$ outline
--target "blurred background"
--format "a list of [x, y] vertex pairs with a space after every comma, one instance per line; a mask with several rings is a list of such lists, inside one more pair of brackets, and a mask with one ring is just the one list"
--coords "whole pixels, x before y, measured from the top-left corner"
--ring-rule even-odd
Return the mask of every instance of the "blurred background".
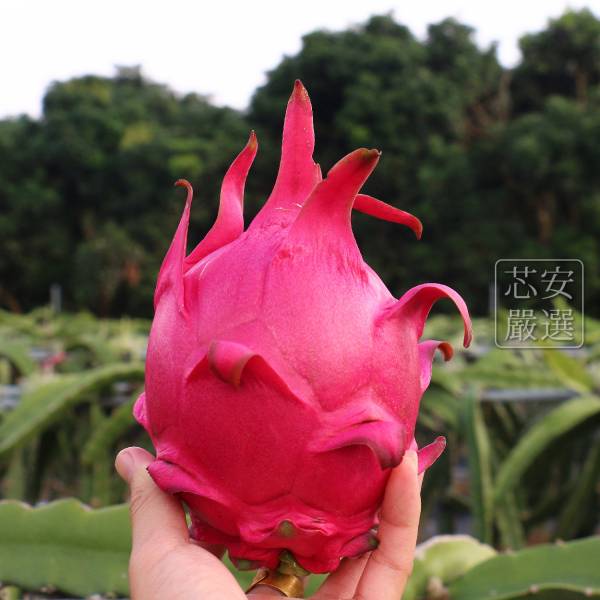
[[[419, 424], [420, 442], [443, 432], [450, 441], [446, 452], [425, 478], [422, 540], [439, 533], [467, 533], [500, 551], [600, 534], [600, 100], [600, 2], [506, 2], [493, 6], [475, 1], [335, 3], [222, 3], [218, 6], [181, 2], [2, 2], [0, 14], [0, 498], [24, 500], [38, 506], [60, 498], [76, 498], [96, 508], [120, 504], [126, 494], [111, 465], [116, 450], [132, 443], [152, 448], [131, 416], [131, 405], [143, 386], [144, 361], [156, 275], [180, 216], [183, 199], [172, 183], [186, 177], [196, 188], [189, 243], [192, 249], [216, 218], [221, 178], [253, 128], [260, 148], [246, 187], [246, 223], [270, 194], [278, 163], [284, 110], [295, 79], [301, 78], [312, 99], [317, 143], [315, 157], [325, 172], [344, 154], [360, 146], [379, 148], [384, 155], [364, 191], [419, 216], [425, 228], [419, 243], [408, 229], [354, 214], [355, 234], [365, 258], [397, 296], [422, 281], [446, 282], [462, 294], [475, 318], [475, 344], [447, 365], [435, 364], [431, 389], [425, 394]], [[492, 287], [497, 259], [522, 258], [577, 258], [585, 264], [585, 339], [577, 350], [495, 348]], [[65, 534], [64, 523], [88, 518], [76, 501], [46, 507], [42, 537], [35, 522], [9, 503], [0, 504], [0, 579], [27, 589], [66, 590], [83, 596], [92, 591], [127, 591], [105, 582], [123, 575], [95, 558], [105, 589], [90, 588], [94, 575], [88, 563], [49, 579], [41, 552], [34, 567], [18, 558], [60, 538], [55, 550], [84, 543]], [[461, 324], [442, 302], [428, 325], [428, 338], [449, 339], [460, 349]], [[101, 528], [111, 533], [121, 570], [128, 546], [126, 514], [116, 505]]]

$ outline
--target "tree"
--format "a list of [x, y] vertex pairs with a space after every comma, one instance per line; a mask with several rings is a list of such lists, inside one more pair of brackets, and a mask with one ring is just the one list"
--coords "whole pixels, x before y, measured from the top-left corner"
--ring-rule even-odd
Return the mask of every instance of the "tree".
[[[302, 49], [296, 56], [286, 58], [270, 73], [266, 84], [254, 94], [248, 117], [260, 135], [266, 129], [270, 140], [270, 162], [274, 165], [281, 128], [281, 109], [290, 90], [290, 82], [300, 77], [308, 89], [315, 109], [316, 156], [326, 170], [345, 153], [359, 146], [378, 147], [384, 151], [380, 163], [365, 190], [418, 215], [425, 225], [424, 243], [416, 245], [410, 234], [391, 225], [356, 216], [356, 235], [367, 259], [381, 273], [396, 293], [426, 278], [458, 280], [471, 291], [484, 300], [477, 306], [485, 311], [489, 273], [487, 266], [473, 277], [471, 260], [465, 260], [463, 226], [474, 219], [471, 211], [475, 202], [464, 202], [464, 194], [473, 194], [474, 179], [467, 152], [473, 142], [491, 122], [504, 118], [498, 99], [501, 94], [502, 70], [496, 59], [494, 47], [482, 50], [473, 42], [473, 30], [450, 18], [430, 27], [424, 43], [417, 40], [408, 29], [387, 16], [371, 18], [365, 25], [341, 32], [318, 31], [304, 37]], [[274, 174], [261, 171], [265, 184]], [[454, 259], [440, 262], [439, 255]], [[477, 216], [490, 210], [478, 208]]]
[[184, 176], [200, 190], [193, 208], [190, 247], [207, 231], [216, 216], [218, 189], [227, 167], [243, 145], [251, 128], [258, 133], [260, 150], [247, 185], [247, 222], [272, 188], [279, 159], [284, 109], [295, 78], [303, 80], [312, 97], [317, 138], [316, 157], [325, 172], [343, 155], [359, 146], [378, 147], [384, 155], [364, 190], [419, 216], [424, 224], [423, 242], [417, 244], [408, 230], [358, 214], [354, 216], [356, 237], [366, 257], [396, 294], [424, 280], [452, 281], [476, 314], [486, 312], [493, 265], [498, 258], [566, 256], [585, 260], [588, 307], [600, 300], [598, 231], [600, 227], [600, 22], [589, 10], [569, 11], [540, 31], [521, 38], [522, 60], [513, 71], [500, 67], [494, 45], [482, 49], [475, 43], [473, 29], [450, 18], [430, 26], [422, 41], [390, 16], [376, 16], [361, 25], [337, 32], [321, 30], [305, 35], [299, 53], [284, 57], [254, 94], [247, 114], [215, 106], [195, 93], [179, 97], [165, 86], [146, 80], [139, 67], [119, 67], [113, 78], [87, 76], [53, 84], [46, 95], [42, 119], [19, 118], [0, 122], [0, 304], [16, 309], [27, 309], [46, 301], [50, 283], [62, 283], [68, 308], [90, 305], [100, 314], [151, 314], [155, 277], [182, 210], [183, 197], [171, 188], [173, 181]]
[[569, 10], [557, 19], [550, 20], [547, 28], [540, 32], [526, 35], [521, 38], [519, 43], [522, 54], [521, 62], [514, 71], [512, 91], [516, 113], [540, 109], [549, 95], [559, 95], [575, 99], [581, 104], [586, 104], [591, 88], [600, 84], [600, 22], [588, 8], [577, 11]]
[[[67, 308], [91, 304], [102, 314], [129, 312], [151, 315], [151, 296], [156, 274], [184, 204], [180, 195], [171, 188], [175, 180], [182, 177], [201, 184], [200, 200], [194, 206], [192, 240], [207, 231], [216, 212], [219, 184], [230, 161], [244, 144], [249, 131], [238, 112], [211, 105], [205, 98], [192, 94], [179, 97], [166, 87], [146, 80], [137, 68], [120, 68], [114, 78], [87, 76], [53, 84], [45, 96], [42, 120], [19, 119], [0, 123], [0, 156], [3, 166], [0, 176], [0, 231], [3, 247], [0, 260], [1, 302], [24, 310], [46, 301], [49, 283], [58, 282], [64, 287]], [[137, 270], [140, 276], [124, 276], [122, 271], [127, 263], [130, 275]]]

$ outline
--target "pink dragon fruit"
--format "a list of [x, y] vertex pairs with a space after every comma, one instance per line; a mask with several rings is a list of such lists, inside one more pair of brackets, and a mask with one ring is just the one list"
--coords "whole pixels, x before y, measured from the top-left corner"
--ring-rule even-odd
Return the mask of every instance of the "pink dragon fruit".
[[[286, 111], [280, 167], [273, 192], [250, 226], [244, 232], [243, 195], [245, 180], [258, 148], [254, 132], [224, 177], [217, 220], [200, 244], [186, 257], [187, 232], [192, 196], [191, 186], [184, 181], [188, 194], [181, 220], [159, 273], [155, 296], [155, 314], [148, 347], [145, 391], [135, 405], [135, 416], [151, 436], [158, 456], [148, 470], [161, 489], [177, 495], [190, 507], [193, 538], [226, 546], [234, 562], [246, 568], [277, 567], [281, 550], [288, 549], [302, 567], [313, 572], [333, 571], [343, 557], [360, 555], [377, 543], [372, 534], [390, 469], [399, 464], [407, 447], [417, 448], [413, 437], [420, 399], [430, 380], [433, 355], [438, 347], [449, 360], [453, 350], [447, 342], [419, 340], [432, 304], [444, 296], [454, 301], [464, 320], [464, 345], [471, 341], [471, 327], [466, 304], [454, 290], [439, 284], [418, 285], [396, 300], [373, 270], [363, 260], [351, 229], [351, 209], [411, 227], [419, 238], [422, 224], [414, 216], [358, 192], [380, 159], [378, 150], [358, 149], [338, 162], [323, 181], [319, 166], [312, 161], [314, 142], [311, 104], [304, 86], [297, 81]], [[418, 451], [419, 469], [424, 470], [441, 454], [446, 440], [439, 438]]]

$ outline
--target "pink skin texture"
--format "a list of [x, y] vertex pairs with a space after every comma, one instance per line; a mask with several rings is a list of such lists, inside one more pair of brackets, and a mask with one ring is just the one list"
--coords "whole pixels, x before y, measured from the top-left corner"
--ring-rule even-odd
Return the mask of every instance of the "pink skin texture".
[[[158, 276], [154, 300], [155, 310], [147, 354], [145, 389], [133, 411], [152, 439], [158, 456], [148, 470], [159, 488], [176, 495], [189, 507], [192, 519], [191, 537], [212, 544], [224, 544], [239, 568], [276, 567], [282, 550], [288, 549], [303, 568], [316, 573], [333, 571], [343, 557], [356, 557], [377, 545], [373, 530], [390, 470], [401, 462], [406, 448], [416, 448], [414, 433], [420, 399], [430, 381], [433, 355], [438, 348], [448, 360], [453, 350], [446, 341], [420, 340], [428, 313], [437, 299], [451, 298], [464, 320], [464, 346], [471, 342], [471, 325], [466, 305], [457, 293], [445, 285], [428, 283], [414, 287], [397, 300], [363, 259], [350, 226], [352, 209], [411, 227], [418, 238], [423, 227], [416, 217], [359, 192], [381, 157], [377, 150], [358, 149], [337, 162], [323, 180], [319, 166], [312, 161], [314, 139], [311, 103], [302, 83], [296, 82], [285, 116], [281, 162], [272, 194], [248, 228], [244, 231], [243, 198], [245, 180], [258, 148], [254, 132], [223, 178], [217, 220], [200, 244], [186, 257], [187, 232], [192, 196], [190, 184], [179, 181], [189, 191], [181, 220]], [[446, 444], [442, 436], [418, 451], [420, 471], [433, 464]]]

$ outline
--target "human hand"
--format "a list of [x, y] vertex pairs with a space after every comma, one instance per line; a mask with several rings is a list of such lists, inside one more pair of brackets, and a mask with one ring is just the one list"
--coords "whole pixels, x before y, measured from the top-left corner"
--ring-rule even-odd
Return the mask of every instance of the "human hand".
[[[277, 591], [259, 585], [246, 596], [231, 573], [220, 560], [224, 548], [202, 545], [190, 540], [184, 512], [180, 502], [174, 497], [161, 491], [154, 483], [146, 470], [154, 456], [140, 448], [131, 447], [121, 451], [116, 458], [116, 470], [130, 486], [133, 541], [129, 570], [132, 600], [204, 600], [269, 599], [282, 596]], [[393, 470], [388, 483], [380, 516], [378, 535], [380, 543], [377, 549], [357, 559], [344, 559], [337, 570], [329, 576], [312, 598], [318, 600], [400, 600], [412, 568], [420, 513], [420, 489], [422, 477], [417, 475], [417, 454], [411, 450], [406, 453], [401, 464]]]

